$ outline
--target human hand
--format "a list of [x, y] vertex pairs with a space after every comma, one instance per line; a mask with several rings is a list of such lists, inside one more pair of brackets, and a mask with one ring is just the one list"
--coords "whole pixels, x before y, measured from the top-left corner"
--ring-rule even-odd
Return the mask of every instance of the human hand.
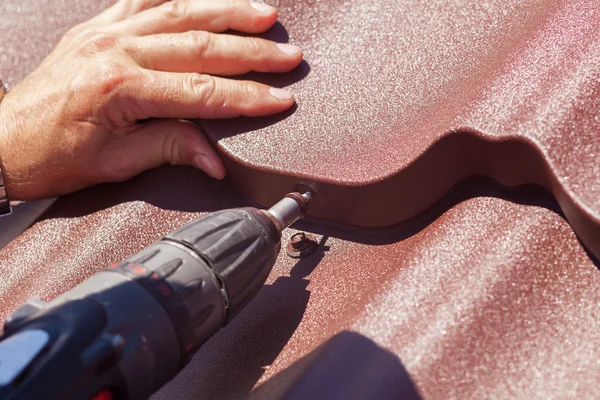
[[0, 158], [10, 200], [29, 200], [65, 194], [101, 182], [126, 180], [146, 170], [165, 163], [190, 165], [201, 169], [214, 178], [221, 179], [225, 176], [225, 167], [196, 124], [181, 119], [271, 115], [287, 109], [295, 102], [290, 92], [249, 81], [238, 81], [210, 75], [238, 75], [249, 71], [268, 72], [285, 72], [294, 68], [302, 61], [302, 53], [297, 47], [264, 40], [216, 33], [230, 29], [248, 33], [267, 31], [275, 22], [278, 14], [272, 7], [243, 0], [119, 0], [116, 4], [95, 18], [70, 30], [41, 66], [10, 92], [0, 104]]

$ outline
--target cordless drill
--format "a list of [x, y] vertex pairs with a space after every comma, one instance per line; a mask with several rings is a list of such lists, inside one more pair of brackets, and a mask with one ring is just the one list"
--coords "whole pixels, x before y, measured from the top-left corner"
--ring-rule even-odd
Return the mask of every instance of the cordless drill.
[[275, 262], [281, 246], [281, 232], [305, 214], [311, 194], [292, 193], [268, 210], [245, 208], [220, 211], [202, 217], [173, 232], [151, 246], [95, 275], [49, 303], [31, 299], [4, 322], [4, 335], [0, 339], [0, 399], [93, 399], [98, 400], [147, 398], [176, 375], [189, 361], [198, 348], [245, 307], [262, 287]]

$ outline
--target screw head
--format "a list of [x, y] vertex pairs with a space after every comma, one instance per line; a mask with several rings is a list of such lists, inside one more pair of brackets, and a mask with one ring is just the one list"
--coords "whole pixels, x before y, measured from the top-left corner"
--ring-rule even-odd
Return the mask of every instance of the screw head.
[[307, 238], [305, 234], [306, 233], [300, 232], [302, 233], [297, 233], [293, 235], [290, 239], [290, 242], [293, 248], [297, 250], [301, 249], [304, 245], [306, 245]]
[[301, 232], [295, 234], [291, 237], [287, 246], [287, 253], [290, 257], [295, 258], [301, 258], [310, 255], [316, 249], [317, 245], [316, 239], [312, 235]]

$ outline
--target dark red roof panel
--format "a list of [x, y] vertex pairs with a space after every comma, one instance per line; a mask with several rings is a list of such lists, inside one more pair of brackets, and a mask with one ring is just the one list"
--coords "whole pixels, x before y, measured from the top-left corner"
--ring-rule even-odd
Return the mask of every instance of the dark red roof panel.
[[[425, 398], [506, 397], [600, 397], [600, 325], [597, 308], [600, 303], [598, 264], [576, 235], [598, 256], [600, 202], [600, 141], [598, 115], [598, 10], [589, 1], [519, 1], [356, 1], [279, 1], [282, 25], [269, 35], [289, 39], [305, 49], [307, 63], [291, 75], [260, 77], [263, 81], [290, 85], [298, 97], [298, 107], [283, 118], [203, 124], [226, 156], [233, 181], [251, 199], [268, 205], [301, 182], [317, 189], [311, 215], [319, 218], [304, 222], [298, 227], [316, 234], [322, 243], [319, 253], [297, 262], [281, 254], [266, 286], [242, 314], [204, 346], [188, 368], [156, 397], [161, 398], [198, 397], [239, 397], [251, 391], [257, 399], [307, 394], [323, 375], [331, 388], [354, 388], [350, 393], [419, 395]], [[249, 204], [232, 184], [212, 181], [193, 169], [172, 167], [154, 170], [126, 183], [106, 185], [61, 198], [43, 218], [0, 252], [0, 314], [4, 317], [31, 296], [51, 299], [105, 266], [122, 259], [204, 212]], [[1, 75], [13, 83], [32, 70], [68, 26], [98, 11], [109, 2], [25, 2], [6, 0], [0, 4]], [[479, 179], [455, 185], [471, 175], [484, 175], [508, 185], [538, 183], [555, 195], [558, 202], [529, 188], [513, 192]], [[406, 377], [393, 384], [383, 370]], [[355, 225], [337, 227], [320, 218]], [[366, 229], [400, 223], [384, 229]]]
[[[258, 120], [216, 121], [202, 123], [227, 156], [235, 180], [245, 193], [260, 203], [270, 204], [300, 181], [309, 183], [323, 200], [311, 209], [314, 216], [362, 227], [382, 227], [409, 220], [433, 205], [456, 184], [472, 175], [486, 175], [506, 185], [539, 184], [555, 196], [575, 231], [596, 255], [600, 255], [600, 85], [600, 8], [591, 2], [485, 1], [448, 0], [435, 2], [391, 1], [345, 2], [280, 1], [281, 19], [292, 41], [305, 49], [307, 64], [290, 76], [266, 78], [268, 82], [286, 84], [305, 77], [290, 86], [298, 95], [298, 109], [274, 125], [275, 117]], [[281, 29], [270, 34], [275, 38], [282, 37]]]

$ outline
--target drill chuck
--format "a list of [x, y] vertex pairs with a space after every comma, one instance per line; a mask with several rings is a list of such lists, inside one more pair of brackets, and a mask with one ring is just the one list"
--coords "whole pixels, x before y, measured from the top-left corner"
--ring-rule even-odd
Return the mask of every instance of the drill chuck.
[[286, 197], [270, 208], [267, 212], [275, 221], [280, 232], [291, 225], [299, 219], [303, 217], [307, 210], [307, 204], [311, 199], [312, 195], [309, 191], [301, 195], [298, 193], [291, 193], [285, 196]]
[[[281, 231], [303, 216], [311, 194], [292, 193], [267, 211], [247, 208], [220, 211], [206, 215], [173, 232], [137, 254], [95, 275], [48, 304], [38, 301], [29, 302], [5, 322], [5, 334], [0, 340], [0, 398], [16, 399], [53, 397], [89, 399], [107, 391], [115, 398], [146, 398], [178, 373], [201, 345], [244, 308], [262, 287], [280, 251]], [[27, 360], [10, 359], [3, 350], [24, 339], [36, 337], [39, 343], [28, 346], [38, 350]]]

